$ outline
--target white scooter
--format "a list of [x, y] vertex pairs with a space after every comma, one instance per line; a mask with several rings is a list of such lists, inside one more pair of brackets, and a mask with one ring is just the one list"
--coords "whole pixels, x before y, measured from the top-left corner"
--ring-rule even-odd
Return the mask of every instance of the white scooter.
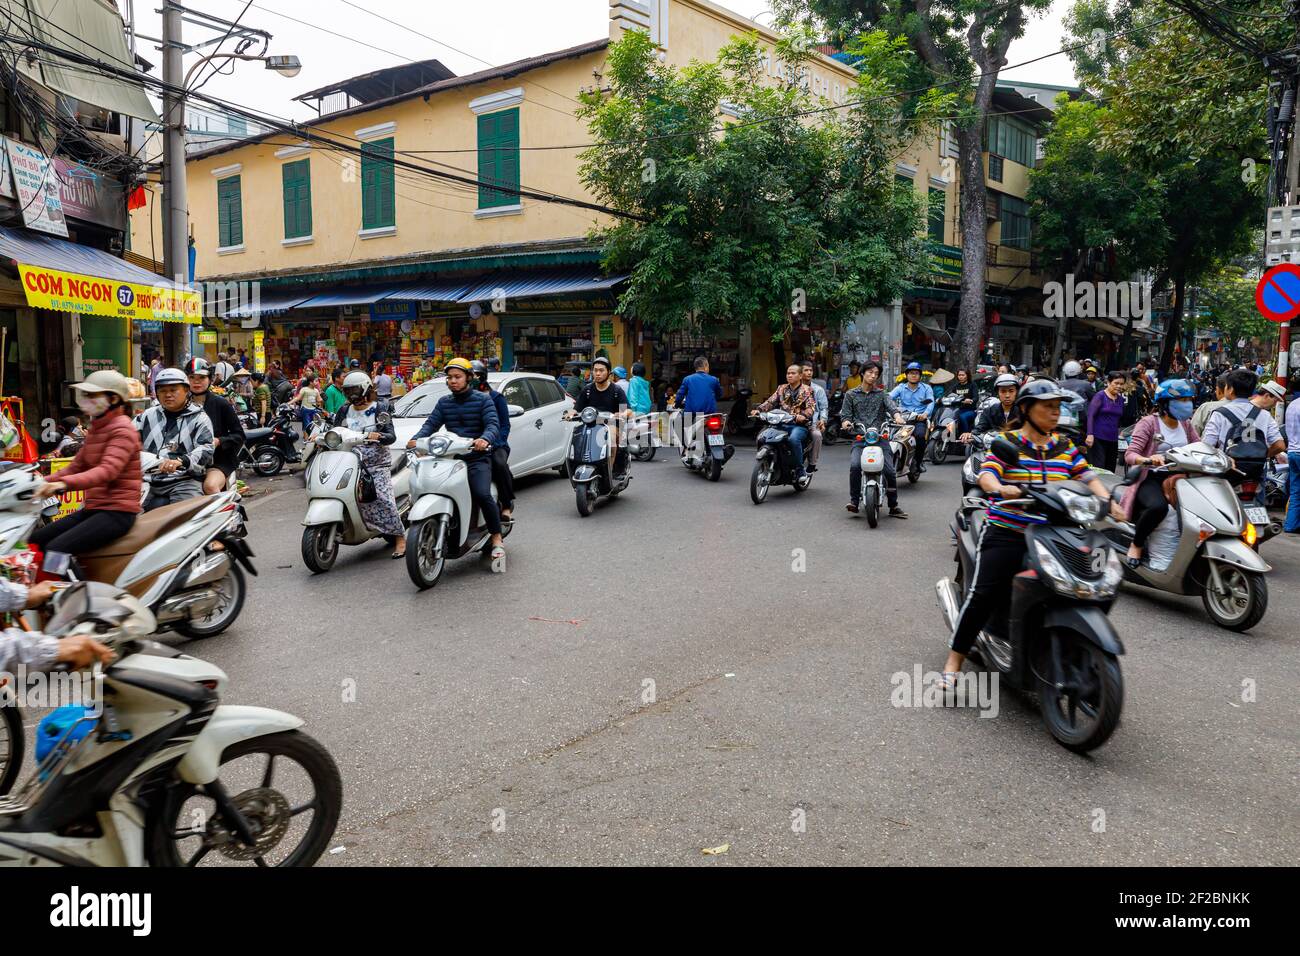
[[725, 441], [726, 414], [720, 413], [689, 413], [678, 411], [673, 413], [670, 426], [674, 435], [681, 439], [681, 462], [688, 470], [704, 476], [710, 481], [716, 482], [720, 479], [723, 467], [735, 453], [735, 446]]
[[102, 672], [102, 689], [77, 721], [66, 729], [21, 790], [0, 801], [0, 864], [12, 866], [196, 866], [200, 861], [308, 867], [321, 856], [334, 832], [342, 806], [341, 778], [331, 755], [301, 729], [302, 719], [267, 708], [220, 704], [227, 676], [215, 666], [144, 639], [157, 625], [144, 603], [118, 588], [94, 582], [77, 584], [55, 595], [45, 632], [57, 637], [87, 635], [115, 650], [120, 658]]
[[877, 528], [882, 508], [884, 490], [881, 479], [884, 467], [884, 450], [877, 442], [890, 440], [889, 432], [874, 428], [865, 428], [861, 422], [852, 422], [854, 431], [850, 438], [852, 442], [865, 441], [860, 461], [862, 473], [860, 491], [860, 513], [864, 514], [870, 528]]
[[[491, 534], [480, 520], [479, 510], [473, 504], [466, 463], [458, 457], [471, 452], [474, 440], [450, 433], [442, 432], [429, 437], [417, 439], [414, 453], [407, 453], [411, 460], [410, 492], [412, 499], [407, 537], [406, 566], [412, 581], [421, 591], [433, 587], [441, 577], [448, 559], [455, 559], [476, 551], [486, 549]], [[512, 521], [502, 521], [503, 536], [508, 535], [513, 526]], [[497, 487], [492, 484], [492, 496], [499, 502]]]
[[[1200, 595], [1210, 617], [1222, 627], [1238, 632], [1250, 629], [1262, 619], [1268, 607], [1267, 573], [1271, 569], [1254, 548], [1257, 528], [1247, 520], [1232, 484], [1225, 477], [1232, 469], [1231, 459], [1223, 452], [1200, 442], [1163, 452], [1167, 465], [1157, 471], [1187, 476], [1175, 483], [1178, 503], [1171, 518], [1180, 528], [1176, 549], [1167, 568], [1153, 568], [1145, 558], [1138, 568], [1123, 567], [1127, 581], [1174, 594]], [[1133, 540], [1133, 525], [1106, 518], [1097, 524], [1122, 555]], [[1113, 489], [1120, 481], [1103, 472], [1100, 479]], [[1124, 485], [1126, 495], [1135, 492], [1132, 486]]]
[[[308, 471], [306, 483], [309, 499], [302, 538], [301, 551], [305, 564], [314, 573], [324, 573], [331, 569], [337, 557], [340, 544], [361, 545], [381, 535], [367, 527], [360, 513], [361, 461], [356, 449], [367, 442], [365, 434], [341, 426], [332, 428], [321, 438], [321, 448]], [[399, 514], [404, 522], [411, 506], [410, 473], [407, 456], [398, 452], [393, 458], [391, 480]]]

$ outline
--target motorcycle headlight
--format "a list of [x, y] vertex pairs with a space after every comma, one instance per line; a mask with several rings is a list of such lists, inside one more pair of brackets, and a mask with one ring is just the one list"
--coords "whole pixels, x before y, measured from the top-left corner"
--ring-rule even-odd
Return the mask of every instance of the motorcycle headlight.
[[444, 436], [440, 436], [430, 439], [428, 444], [429, 454], [435, 456], [440, 456], [444, 454], [450, 446], [450, 439]]
[[1063, 490], [1058, 494], [1065, 507], [1070, 518], [1078, 524], [1085, 525], [1097, 520], [1101, 515], [1103, 502], [1098, 498], [1091, 495], [1082, 495]]
[[1034, 541], [1033, 545], [1037, 562], [1056, 590], [1062, 594], [1074, 595], [1076, 580], [1050, 550], [1038, 541]]
[[582, 423], [589, 426], [595, 424], [599, 413], [595, 408], [590, 406], [582, 410], [581, 417]]
[[1193, 453], [1194, 458], [1204, 473], [1211, 474], [1220, 474], [1225, 473], [1231, 468], [1231, 463], [1227, 455], [1219, 449], [1209, 453]]
[[878, 429], [874, 428], [869, 428], [866, 432], [865, 439], [868, 444], [876, 444], [880, 439], [880, 433]]
[[1109, 553], [1103, 576], [1103, 582], [1098, 588], [1098, 595], [1103, 597], [1113, 595], [1117, 590], [1123, 579], [1122, 563], [1118, 551], [1108, 548]]
[[325, 447], [330, 450], [337, 450], [342, 447], [343, 441], [341, 434], [336, 431], [332, 430], [327, 432], [322, 440]]

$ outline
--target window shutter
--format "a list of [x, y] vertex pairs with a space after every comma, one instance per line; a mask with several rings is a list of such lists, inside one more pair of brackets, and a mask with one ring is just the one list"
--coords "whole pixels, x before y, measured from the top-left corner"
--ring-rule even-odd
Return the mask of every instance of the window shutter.
[[929, 238], [938, 243], [944, 243], [945, 237], [945, 213], [946, 193], [943, 189], [930, 188], [929, 193], [928, 224]]
[[363, 208], [362, 225], [363, 229], [381, 228], [395, 225], [395, 180], [393, 158], [393, 138], [363, 144], [362, 165], [362, 202]]
[[218, 181], [219, 246], [224, 247], [239, 246], [242, 242], [241, 176], [230, 176]]
[[282, 168], [284, 215], [284, 235], [286, 239], [310, 236], [312, 227], [309, 160], [305, 159], [285, 164]]
[[516, 192], [504, 192], [490, 187], [501, 186], [514, 190], [519, 188], [520, 173], [519, 136], [519, 109], [514, 109], [478, 116], [478, 152], [479, 208], [519, 204], [520, 199]]

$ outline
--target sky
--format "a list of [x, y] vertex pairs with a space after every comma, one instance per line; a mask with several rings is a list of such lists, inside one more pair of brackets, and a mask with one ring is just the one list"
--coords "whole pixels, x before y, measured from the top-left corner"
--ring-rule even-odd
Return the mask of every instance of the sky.
[[[217, 74], [203, 84], [204, 92], [276, 117], [304, 120], [315, 113], [292, 97], [337, 80], [409, 61], [436, 58], [459, 75], [608, 36], [608, 0], [300, 0], [185, 0], [187, 7], [273, 33], [268, 54], [296, 54], [304, 64], [298, 76], [288, 79], [266, 71], [259, 63], [234, 61], [231, 75]], [[1008, 60], [1013, 64], [1059, 50], [1064, 42], [1062, 20], [1071, 0], [1054, 0], [1051, 10], [1030, 22], [1024, 37], [1012, 44]], [[1062, 85], [1075, 82], [1068, 56], [1058, 55], [1032, 65], [1002, 73], [1006, 77]], [[138, 34], [160, 37], [161, 25], [152, 0], [134, 0]], [[770, 23], [767, 0], [714, 0], [742, 15]], [[151, 41], [140, 39], [136, 51], [155, 65], [155, 76], [161, 70], [161, 53]], [[184, 39], [191, 44], [220, 36], [198, 26], [186, 23]], [[186, 58], [186, 69], [199, 59], [194, 53]]]

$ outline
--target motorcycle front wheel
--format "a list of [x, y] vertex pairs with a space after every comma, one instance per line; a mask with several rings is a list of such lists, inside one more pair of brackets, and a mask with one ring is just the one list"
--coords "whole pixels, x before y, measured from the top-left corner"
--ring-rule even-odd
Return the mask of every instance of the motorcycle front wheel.
[[[418, 521], [412, 524], [407, 532], [406, 563], [408, 574], [415, 585], [421, 590], [429, 589], [437, 584], [445, 568], [446, 534], [441, 530], [448, 522], [448, 515], [440, 515], [434, 518]], [[440, 535], [444, 543], [442, 549], [437, 550], [437, 543]]]
[[575, 485], [575, 499], [578, 512], [580, 516], [585, 518], [592, 513], [595, 496], [591, 493], [587, 484]]
[[1064, 632], [1057, 635], [1061, 669], [1059, 685], [1040, 678], [1038, 693], [1041, 713], [1051, 735], [1064, 747], [1078, 753], [1086, 753], [1104, 744], [1118, 726], [1123, 700], [1123, 683], [1119, 662], [1116, 658], [1082, 636]]
[[863, 506], [869, 527], [877, 528], [879, 520], [879, 489], [873, 484], [868, 484], [863, 497]]
[[946, 438], [935, 441], [931, 455], [932, 460], [936, 465], [943, 464], [947, 458], [948, 450]]
[[641, 447], [631, 453], [632, 458], [638, 461], [647, 462], [652, 461], [656, 453], [656, 447], [652, 444]]
[[752, 501], [756, 505], [763, 503], [767, 496], [771, 482], [771, 463], [765, 460], [756, 462], [751, 476], [750, 491]]
[[1207, 579], [1202, 592], [1203, 604], [1213, 620], [1220, 626], [1233, 631], [1243, 632], [1252, 628], [1263, 618], [1268, 606], [1268, 591], [1267, 582], [1263, 575], [1221, 564], [1218, 572], [1228, 593], [1222, 594], [1215, 590], [1212, 577]]
[[25, 741], [22, 715], [16, 704], [6, 704], [0, 708], [0, 797], [9, 793], [21, 769], [25, 752]]
[[331, 569], [337, 557], [339, 548], [339, 529], [334, 526], [313, 526], [304, 529], [301, 546], [301, 553], [307, 567], [314, 574], [325, 573]]
[[301, 731], [293, 730], [239, 741], [222, 751], [218, 778], [233, 804], [248, 821], [256, 838], [254, 845], [243, 842], [214, 799], [202, 788], [173, 777], [152, 810], [146, 826], [146, 855], [152, 866], [196, 866], [200, 864], [305, 867], [313, 865], [326, 849], [334, 833], [342, 807], [342, 782], [336, 763], [323, 745]]

